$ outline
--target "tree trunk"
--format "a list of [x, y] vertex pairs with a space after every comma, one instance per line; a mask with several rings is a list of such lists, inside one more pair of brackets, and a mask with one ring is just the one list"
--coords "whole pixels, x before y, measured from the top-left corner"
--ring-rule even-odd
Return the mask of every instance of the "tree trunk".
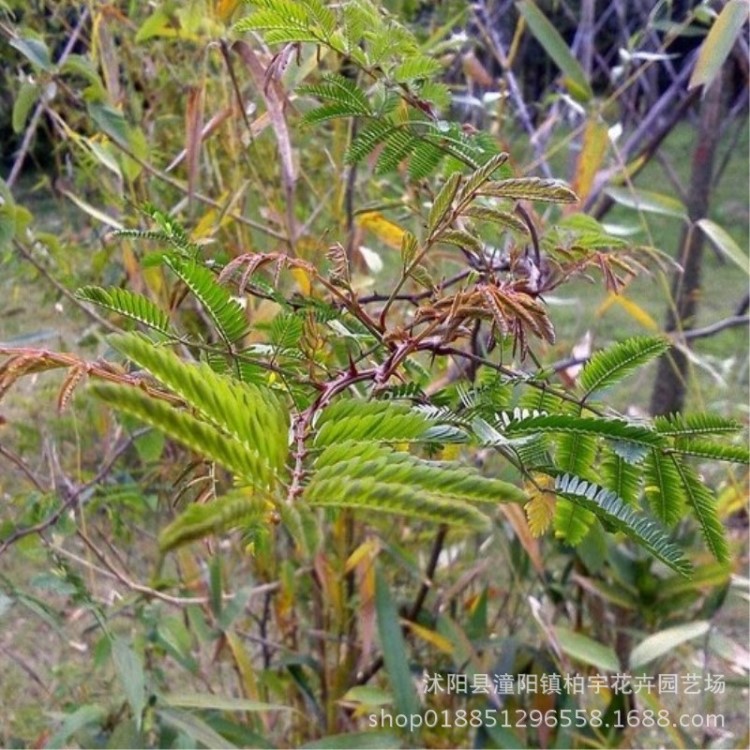
[[[701, 103], [697, 140], [693, 154], [691, 175], [687, 203], [688, 221], [681, 236], [679, 261], [683, 269], [675, 274], [672, 285], [672, 303], [667, 311], [665, 331], [690, 330], [694, 326], [700, 291], [704, 238], [702, 231], [694, 223], [707, 216], [714, 163], [722, 120], [723, 101], [722, 90], [723, 75], [719, 74], [705, 93]], [[688, 373], [688, 359], [684, 352], [675, 348], [660, 360], [650, 408], [652, 415], [662, 415], [681, 411], [684, 405]]]

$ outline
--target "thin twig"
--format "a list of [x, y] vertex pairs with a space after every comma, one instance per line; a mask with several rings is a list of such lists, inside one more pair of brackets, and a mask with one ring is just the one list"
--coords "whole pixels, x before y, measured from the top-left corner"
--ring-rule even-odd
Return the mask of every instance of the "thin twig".
[[429, 592], [432, 588], [435, 573], [440, 556], [444, 546], [448, 531], [448, 525], [442, 524], [439, 529], [434, 541], [422, 583], [408, 616], [411, 621], [415, 621], [420, 613]]
[[701, 328], [683, 331], [679, 334], [675, 334], [675, 338], [679, 340], [682, 339], [691, 340], [708, 337], [729, 328], [750, 325], [750, 316], [745, 315], [743, 316], [733, 316], [716, 322], [710, 325]]
[[109, 458], [105, 460], [97, 474], [89, 481], [69, 490], [62, 490], [66, 483], [59, 486], [66, 496], [65, 496], [60, 506], [43, 520], [34, 525], [16, 529], [0, 543], [0, 556], [12, 545], [21, 539], [33, 534], [40, 534], [55, 525], [65, 513], [72, 509], [83, 495], [106, 477], [112, 469], [115, 463], [133, 443], [139, 437], [148, 432], [151, 428], [143, 428], [133, 433], [117, 447], [113, 451]]
[[[59, 546], [54, 547], [54, 551], [111, 579], [119, 581], [127, 588], [134, 592], [150, 598], [158, 599], [166, 603], [181, 607], [199, 604], [203, 605], [210, 603], [211, 597], [206, 596], [200, 597], [184, 597], [171, 595], [166, 593], [135, 582], [112, 565], [90, 539], [82, 539], [98, 558], [100, 554], [104, 559], [99, 559], [105, 567], [98, 567], [81, 557]], [[280, 581], [266, 584], [262, 584], [246, 592], [248, 599], [280, 588]], [[235, 598], [235, 594], [225, 594], [221, 597], [226, 601], [230, 601]]]
[[44, 486], [41, 479], [26, 465], [22, 458], [6, 447], [0, 445], [0, 455], [4, 457], [19, 468], [27, 478], [35, 487], [39, 492], [44, 493], [50, 492], [52, 488]]
[[[436, 289], [412, 294], [398, 294], [392, 297], [394, 301], [406, 301], [415, 304], [445, 290], [454, 285], [464, 280], [472, 274], [474, 269], [466, 269], [437, 285]], [[377, 302], [384, 302], [390, 300], [392, 295], [373, 293], [356, 299], [359, 304], [369, 304]]]
[[20, 655], [0, 644], [0, 651], [7, 657], [17, 663], [20, 668], [24, 671], [48, 694], [52, 692], [48, 685], [43, 681], [30, 664], [27, 663]]
[[41, 263], [34, 258], [32, 253], [28, 251], [20, 241], [14, 239], [14, 245], [16, 249], [23, 258], [36, 268], [39, 273], [61, 294], [65, 297], [92, 319], [111, 332], [121, 332], [119, 328], [107, 320], [85, 304], [80, 300], [76, 298], [74, 294], [56, 279], [52, 275]]
[[[35, 108], [26, 130], [18, 152], [6, 182], [9, 188], [12, 188], [20, 174], [34, 136], [41, 120], [41, 116], [47, 106], [43, 95]], [[84, 7], [76, 25], [71, 33], [65, 46], [56, 63], [57, 67], [61, 66], [67, 59], [71, 53], [89, 16], [89, 7]]]

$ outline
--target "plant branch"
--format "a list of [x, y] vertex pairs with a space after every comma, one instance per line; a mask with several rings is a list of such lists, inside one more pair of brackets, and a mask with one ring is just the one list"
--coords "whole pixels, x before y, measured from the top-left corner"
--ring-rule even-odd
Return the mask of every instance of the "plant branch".
[[150, 428], [143, 428], [136, 431], [116, 447], [104, 462], [95, 476], [90, 480], [76, 487], [71, 486], [70, 492], [66, 490], [68, 483], [60, 483], [61, 491], [66, 494], [60, 506], [43, 520], [31, 526], [16, 529], [0, 543], [0, 556], [12, 545], [21, 539], [33, 534], [41, 534], [56, 524], [66, 512], [72, 509], [83, 495], [104, 479], [111, 471], [115, 463], [130, 447], [136, 439], [150, 431]]
[[719, 332], [733, 327], [748, 326], [750, 323], [750, 316], [746, 315], [739, 315], [726, 318], [704, 327], [685, 331], [674, 334], [674, 338], [678, 340], [692, 340], [709, 337]]
[[47, 493], [51, 491], [50, 487], [44, 485], [42, 481], [23, 460], [20, 456], [4, 446], [0, 445], [0, 455], [15, 465], [27, 478], [40, 493]]
[[14, 240], [14, 245], [19, 254], [27, 261], [61, 294], [89, 317], [111, 332], [120, 332], [119, 328], [107, 320], [80, 300], [68, 289], [56, 279], [44, 266], [44, 265], [34, 258], [32, 253], [18, 240]]

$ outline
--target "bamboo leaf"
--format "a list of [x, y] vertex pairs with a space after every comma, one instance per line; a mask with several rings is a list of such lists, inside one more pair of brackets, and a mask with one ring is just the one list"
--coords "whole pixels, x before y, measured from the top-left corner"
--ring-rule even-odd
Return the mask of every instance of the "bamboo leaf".
[[381, 569], [377, 565], [375, 587], [375, 603], [379, 636], [386, 670], [389, 676], [394, 697], [394, 707], [398, 712], [408, 716], [416, 716], [421, 711], [409, 664], [398, 611], [393, 601], [387, 580]]
[[187, 692], [183, 693], [170, 693], [160, 696], [167, 705], [180, 708], [213, 709], [222, 711], [245, 712], [280, 711], [287, 711], [294, 710], [290, 707], [279, 704], [272, 704], [251, 700], [234, 698], [215, 694]]
[[710, 630], [711, 625], [710, 621], [698, 621], [681, 624], [658, 632], [646, 638], [637, 645], [631, 652], [628, 665], [630, 669], [639, 670], [651, 662], [667, 654], [672, 654], [678, 645], [703, 636]]
[[173, 708], [163, 708], [157, 708], [157, 713], [164, 723], [185, 734], [205, 747], [220, 750], [233, 750], [237, 746], [227, 740], [203, 720], [193, 713]]
[[570, 51], [563, 38], [533, 1], [529, 0], [522, 0], [516, 4], [519, 11], [525, 20], [534, 36], [565, 76], [566, 84], [573, 95], [585, 102], [593, 98], [593, 92], [584, 72], [580, 65]]
[[89, 705], [82, 706], [70, 714], [66, 714], [60, 727], [46, 742], [44, 748], [64, 748], [70, 746], [69, 739], [79, 730], [93, 724], [98, 724], [106, 717], [106, 710], [98, 705]]
[[747, 20], [748, 14], [747, 2], [740, 0], [729, 0], [722, 10], [701, 46], [699, 56], [688, 85], [689, 89], [702, 85], [708, 87], [713, 81], [728, 57]]
[[620, 667], [619, 659], [612, 648], [601, 643], [582, 633], [573, 631], [564, 627], [556, 626], [554, 630], [557, 641], [565, 654], [577, 661], [595, 667], [602, 672], [620, 672]]
[[695, 222], [720, 252], [728, 258], [747, 274], [750, 275], [750, 260], [745, 252], [743, 252], [739, 246], [724, 228], [710, 220], [705, 218]]
[[623, 294], [610, 293], [610, 294], [601, 307], [607, 306], [610, 304], [616, 304], [619, 306], [642, 327], [649, 331], [659, 331], [659, 325], [649, 313], [640, 305]]
[[384, 215], [377, 211], [368, 211], [358, 215], [356, 221], [359, 226], [372, 232], [383, 242], [390, 247], [397, 250], [401, 249], [403, 240], [406, 232], [402, 227], [386, 218]]
[[578, 158], [575, 176], [572, 183], [572, 188], [582, 201], [588, 196], [594, 183], [594, 178], [602, 165], [606, 156], [609, 143], [608, 125], [597, 115], [592, 115], [588, 120], [584, 131], [582, 147]]
[[131, 648], [121, 638], [114, 638], [111, 645], [113, 658], [122, 686], [131, 708], [138, 728], [140, 728], [143, 711], [146, 705], [145, 676], [141, 660]]
[[687, 208], [681, 201], [673, 197], [656, 192], [633, 188], [610, 187], [605, 191], [607, 195], [620, 205], [639, 211], [653, 213], [688, 220]]

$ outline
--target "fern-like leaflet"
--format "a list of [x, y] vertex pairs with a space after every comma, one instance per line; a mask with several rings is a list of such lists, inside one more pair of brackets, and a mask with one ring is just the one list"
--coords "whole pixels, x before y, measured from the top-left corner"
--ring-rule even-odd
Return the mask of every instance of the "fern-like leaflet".
[[554, 492], [576, 504], [580, 505], [598, 517], [605, 523], [624, 533], [647, 549], [655, 556], [671, 568], [683, 575], [689, 575], [691, 567], [678, 548], [670, 542], [665, 532], [656, 524], [624, 503], [616, 494], [593, 483], [565, 473], [556, 479]]

